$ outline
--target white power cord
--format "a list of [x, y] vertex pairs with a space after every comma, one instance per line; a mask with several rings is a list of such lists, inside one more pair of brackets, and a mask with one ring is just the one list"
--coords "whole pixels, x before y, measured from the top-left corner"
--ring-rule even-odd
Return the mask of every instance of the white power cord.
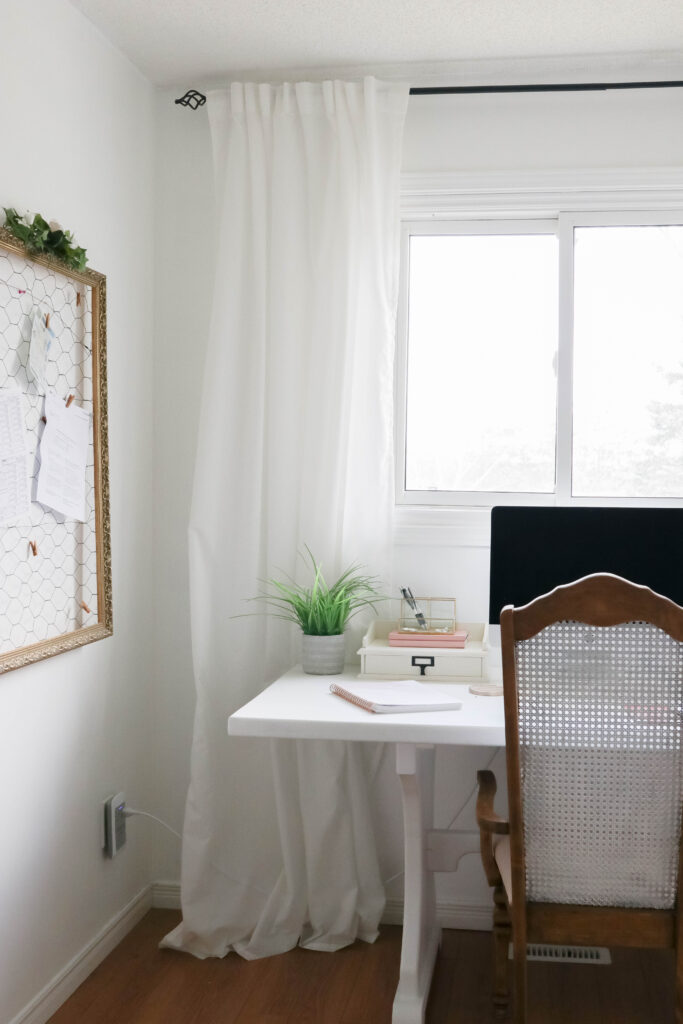
[[[237, 879], [225, 872], [221, 866], [217, 864], [211, 858], [210, 866], [238, 888], [251, 889], [267, 897], [271, 896], [271, 891], [260, 888], [252, 883]], [[182, 835], [161, 819], [151, 813], [126, 806], [123, 812], [125, 817], [140, 816], [148, 817], [160, 824], [178, 838], [182, 840]], [[191, 845], [203, 848], [203, 844], [199, 843], [191, 837], [185, 837], [185, 841]]]
[[[182, 840], [182, 835], [161, 819], [151, 813], [126, 806], [124, 813], [124, 817], [141, 816], [149, 818], [160, 824], [175, 836]], [[457, 811], [447, 826], [448, 830], [452, 829], [457, 819], [469, 802], [477, 792], [477, 786], [475, 785]], [[404, 874], [403, 869], [388, 878], [383, 880], [383, 885], [387, 885]], [[497, 748], [487, 763], [485, 767], [489, 768], [499, 753], [501, 748]], [[373, 775], [375, 774], [378, 768], [378, 761], [372, 768], [374, 768]], [[248, 886], [251, 888], [257, 888], [253, 886]]]
[[[453, 829], [455, 823], [460, 815], [478, 792], [478, 785], [476, 782], [475, 784], [446, 827], [447, 831]], [[490, 769], [494, 761], [503, 748], [496, 748], [493, 754], [484, 767], [484, 770]]]
[[143, 816], [151, 819], [157, 822], [178, 838], [182, 839], [182, 835], [161, 819], [150, 813], [125, 806], [123, 813], [125, 817], [138, 816]]

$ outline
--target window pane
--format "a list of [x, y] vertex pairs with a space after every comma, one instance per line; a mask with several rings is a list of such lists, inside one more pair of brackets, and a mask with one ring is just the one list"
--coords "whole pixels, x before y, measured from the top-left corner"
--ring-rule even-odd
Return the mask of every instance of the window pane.
[[683, 495], [683, 226], [581, 227], [574, 232], [575, 264], [573, 477], [572, 492], [578, 496], [666, 497]]
[[555, 483], [557, 304], [557, 241], [554, 235], [469, 235], [411, 236], [410, 254], [406, 460], [406, 490], [435, 490], [553, 492]]

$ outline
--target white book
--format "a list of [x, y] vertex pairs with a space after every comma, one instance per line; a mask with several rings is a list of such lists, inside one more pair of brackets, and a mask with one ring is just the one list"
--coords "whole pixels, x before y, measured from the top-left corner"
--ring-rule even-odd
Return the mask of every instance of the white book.
[[330, 684], [330, 692], [368, 711], [378, 713], [392, 713], [449, 710], [459, 710], [462, 706], [462, 701], [448, 698], [441, 687], [427, 684], [413, 680], [381, 680], [379, 681], [360, 681], [343, 685], [335, 683]]

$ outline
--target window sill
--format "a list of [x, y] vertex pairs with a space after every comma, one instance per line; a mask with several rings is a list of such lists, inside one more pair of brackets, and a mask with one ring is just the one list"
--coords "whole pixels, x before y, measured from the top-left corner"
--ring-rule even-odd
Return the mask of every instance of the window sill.
[[490, 524], [491, 512], [490, 508], [446, 508], [430, 506], [396, 506], [394, 513], [394, 542], [396, 546], [478, 547], [488, 548], [490, 544]]

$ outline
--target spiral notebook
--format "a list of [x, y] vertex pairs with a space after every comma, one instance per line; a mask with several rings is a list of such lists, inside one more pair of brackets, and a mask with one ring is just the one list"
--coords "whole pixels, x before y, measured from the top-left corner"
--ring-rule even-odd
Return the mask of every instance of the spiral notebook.
[[330, 692], [370, 712], [379, 713], [392, 713], [446, 710], [459, 710], [462, 706], [462, 701], [448, 698], [441, 686], [430, 685], [413, 680], [379, 680], [377, 681], [362, 681], [342, 685], [335, 683], [330, 684]]

